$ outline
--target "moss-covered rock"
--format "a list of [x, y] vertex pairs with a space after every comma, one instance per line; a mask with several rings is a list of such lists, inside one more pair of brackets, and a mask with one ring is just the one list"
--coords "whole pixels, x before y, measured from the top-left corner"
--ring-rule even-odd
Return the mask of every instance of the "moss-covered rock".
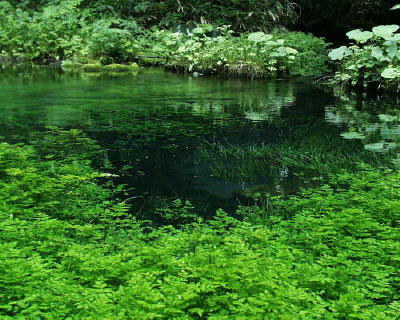
[[103, 70], [103, 66], [99, 63], [90, 63], [88, 64], [84, 64], [83, 66], [83, 70], [86, 72], [101, 72]]
[[67, 61], [66, 61], [61, 64], [62, 69], [63, 68], [68, 69], [81, 69], [83, 66], [83, 64], [75, 62]]
[[109, 64], [111, 65], [107, 65], [103, 66], [103, 70], [109, 72], [127, 72], [131, 71], [131, 67], [129, 65], [115, 64]]
[[129, 65], [129, 66], [131, 70], [138, 70], [139, 69], [139, 65], [135, 62]]
[[141, 57], [139, 58], [139, 62], [141, 65], [148, 66], [161, 65], [163, 61], [161, 58], [151, 57]]

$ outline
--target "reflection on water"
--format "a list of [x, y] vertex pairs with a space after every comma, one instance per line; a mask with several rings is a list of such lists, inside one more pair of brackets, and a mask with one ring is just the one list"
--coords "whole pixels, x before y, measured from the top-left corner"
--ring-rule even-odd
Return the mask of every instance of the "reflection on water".
[[[384, 139], [398, 137], [398, 119], [379, 118], [381, 127], [362, 126], [370, 121], [368, 114], [351, 114], [350, 108], [335, 104], [335, 97], [313, 86], [307, 80], [260, 81], [191, 77], [167, 73], [153, 69], [133, 75], [108, 76], [73, 73], [64, 73], [54, 68], [22, 67], [0, 67], [0, 135], [11, 141], [29, 141], [32, 132], [45, 130], [49, 125], [65, 129], [80, 129], [100, 145], [105, 158], [121, 176], [117, 182], [127, 184], [140, 213], [149, 201], [156, 207], [176, 198], [189, 199], [206, 213], [218, 207], [233, 210], [249, 190], [262, 190], [281, 194], [293, 193], [302, 185], [310, 173], [304, 167], [312, 167], [314, 175], [319, 170], [317, 165], [310, 166], [309, 162], [318, 161], [323, 162], [318, 155], [328, 153], [336, 148], [336, 155], [343, 151], [341, 133], [348, 127], [351, 132], [364, 134], [362, 141], [377, 142], [368, 136], [384, 135]], [[265, 144], [273, 146], [267, 158], [255, 156], [252, 167], [246, 163], [246, 158], [237, 158], [235, 166], [229, 167], [232, 157], [218, 163], [225, 173], [218, 177], [216, 168], [211, 168], [212, 161], [200, 161], [199, 155], [212, 144], [246, 146]], [[310, 144], [294, 147], [290, 145], [291, 137], [296, 133], [297, 141], [315, 141], [321, 134], [330, 141], [329, 148], [320, 143], [317, 149]], [[350, 150], [356, 152], [362, 149], [362, 143], [347, 141]], [[285, 141], [285, 152], [279, 151], [281, 141]], [[288, 155], [298, 152], [297, 158], [288, 159]], [[208, 149], [208, 157], [212, 157], [213, 149]], [[304, 165], [296, 165], [300, 160]]]
[[395, 163], [399, 162], [400, 158], [400, 117], [399, 100], [387, 98], [383, 100], [378, 100], [356, 97], [352, 98], [341, 96], [338, 101], [334, 106], [326, 107], [326, 120], [335, 124], [345, 126], [347, 129], [340, 135], [345, 139], [354, 139], [359, 140], [363, 143], [365, 150], [373, 152], [392, 154], [396, 155]]

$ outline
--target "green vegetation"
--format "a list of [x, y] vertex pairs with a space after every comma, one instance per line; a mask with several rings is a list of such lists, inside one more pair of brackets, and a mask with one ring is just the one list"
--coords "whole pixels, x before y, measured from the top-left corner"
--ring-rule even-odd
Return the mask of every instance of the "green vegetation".
[[152, 35], [155, 44], [150, 52], [164, 58], [164, 64], [169, 68], [186, 72], [196, 72], [208, 74], [223, 74], [240, 76], [261, 77], [275, 76], [282, 74], [318, 74], [325, 71], [327, 58], [326, 49], [327, 44], [321, 39], [298, 32], [277, 33], [269, 34], [259, 32], [244, 34], [238, 37], [232, 35], [233, 31], [225, 27], [216, 30], [220, 35], [213, 38], [207, 35], [215, 29], [209, 25], [203, 25], [195, 29], [188, 35], [163, 31], [156, 32]]
[[[267, 77], [283, 74], [318, 74], [324, 71], [327, 58], [326, 48], [327, 44], [321, 39], [300, 32], [244, 33], [240, 36], [234, 35], [232, 30], [226, 26], [217, 27], [207, 24], [199, 24], [187, 32], [175, 33], [171, 31], [154, 29], [146, 31], [137, 25], [135, 21], [118, 17], [101, 15], [92, 10], [79, 10], [80, 1], [69, 1], [62, 2], [51, 2], [32, 11], [16, 7], [6, 1], [0, 1], [0, 52], [12, 59], [20, 58], [42, 62], [48, 62], [60, 60], [68, 60], [64, 66], [77, 67], [76, 62], [83, 62], [85, 71], [100, 71], [100, 65], [129, 65], [134, 61], [153, 63], [147, 56], [156, 56], [156, 63], [168, 68], [190, 72], [211, 73], [252, 77]], [[92, 59], [100, 61], [93, 63]]]
[[137, 63], [133, 63], [129, 65], [117, 64], [101, 65], [101, 63], [88, 63], [84, 64], [76, 62], [67, 61], [62, 64], [62, 70], [70, 70], [90, 72], [110, 72], [108, 73], [117, 72], [135, 72], [139, 70], [139, 67]]
[[87, 10], [77, 10], [80, 1], [71, 1], [54, 2], [35, 11], [25, 10], [16, 7], [5, 1], [0, 1], [0, 52], [12, 58], [23, 58], [40, 62], [47, 62], [77, 57], [88, 57], [96, 59], [107, 59], [104, 64], [127, 62], [132, 61], [138, 49], [132, 37], [143, 30], [134, 22], [111, 17], [97, 17]]
[[[207, 222], [198, 221], [177, 229], [169, 226], [158, 229], [146, 227], [129, 216], [126, 206], [111, 199], [114, 192], [106, 186], [100, 186], [98, 179], [107, 175], [92, 171], [85, 161], [79, 159], [57, 162], [53, 160], [39, 161], [39, 156], [31, 146], [0, 143], [0, 187], [1, 218], [0, 282], [2, 287], [0, 314], [2, 319], [30, 318], [51, 319], [67, 318], [74, 319], [96, 318], [103, 319], [257, 319], [265, 317], [276, 319], [396, 319], [400, 314], [399, 301], [399, 243], [398, 208], [400, 201], [399, 175], [391, 172], [382, 173], [366, 168], [354, 175], [344, 174], [334, 177], [330, 184], [318, 189], [305, 191], [302, 197], [291, 198], [284, 201], [276, 200], [272, 211], [257, 207], [240, 209], [239, 214], [246, 215], [251, 222], [240, 222], [219, 212], [215, 218]], [[178, 209], [182, 204], [176, 203], [176, 214], [188, 215], [188, 209]], [[256, 222], [263, 215], [262, 224]], [[175, 212], [162, 212], [171, 216]]]
[[349, 129], [341, 134], [343, 138], [351, 140], [360, 140], [364, 146], [364, 149], [370, 152], [391, 155], [395, 155], [393, 161], [396, 166], [400, 166], [400, 112], [397, 107], [398, 103], [397, 99], [389, 98], [383, 99], [371, 104], [371, 99], [362, 99], [363, 102], [361, 108], [354, 96], [350, 98], [346, 95], [340, 95], [340, 103], [336, 106], [327, 110], [327, 114], [329, 121], [338, 125], [346, 125]]
[[332, 83], [347, 88], [355, 87], [363, 89], [376, 89], [396, 92], [400, 90], [400, 52], [397, 47], [400, 43], [400, 33], [397, 32], [400, 26], [396, 25], [381, 25], [373, 28], [372, 32], [368, 31], [363, 31], [359, 29], [351, 31], [347, 33], [348, 38], [356, 43], [349, 47], [345, 46], [332, 50], [329, 55], [332, 60], [339, 61], [339, 69], [331, 81]]
[[[400, 5], [384, 0], [269, 0], [38, 0], [0, 0], [0, 60], [29, 61], [28, 66], [0, 66], [2, 91], [0, 142], [0, 320], [14, 320], [134, 320], [400, 320], [400, 115], [395, 94], [400, 91], [400, 26], [392, 23]], [[307, 79], [284, 79], [291, 76], [322, 75], [341, 96], [336, 98], [308, 88]], [[138, 71], [148, 64], [193, 75], [185, 77], [155, 70], [148, 76]], [[197, 78], [202, 75], [276, 79], [271, 81]], [[351, 44], [328, 51], [331, 40], [340, 44], [342, 39], [332, 33], [346, 34]], [[368, 91], [389, 96], [374, 103], [367, 102]], [[58, 68], [39, 68], [36, 64], [52, 64]], [[324, 76], [330, 67], [336, 68], [334, 76]]]
[[[286, 25], [296, 20], [298, 13], [298, 8], [294, 1], [284, 0], [275, 0], [266, 2], [250, 0], [238, 1], [232, 0], [226, 1], [216, 0], [218, 1], [181, 0], [177, 2], [174, 0], [168, 0], [164, 1], [158, 0], [116, 0], [111, 3], [106, 0], [64, 0], [67, 6], [76, 5], [80, 10], [89, 9], [94, 13], [100, 15], [111, 15], [126, 19], [134, 19], [141, 25], [147, 27], [156, 26], [164, 28], [176, 27], [177, 25], [190, 23], [213, 23], [217, 25], [230, 24], [237, 31], [245, 31], [251, 29], [262, 30], [268, 30], [278, 25]], [[24, 8], [28, 7], [38, 9], [36, 8], [58, 2], [54, 0], [47, 0], [33, 1], [29, 0], [21, 2]], [[18, 3], [18, 1], [12, 0], [10, 2]]]
[[312, 176], [316, 177], [327, 176], [331, 173], [345, 169], [350, 173], [358, 168], [357, 163], [367, 162], [377, 167], [390, 166], [390, 160], [381, 155], [362, 150], [362, 147], [357, 142], [349, 143], [339, 137], [333, 140], [331, 135], [317, 134], [300, 130], [296, 133], [293, 133], [290, 138], [284, 138], [272, 143], [264, 144], [239, 145], [205, 144], [200, 149], [198, 161], [209, 169], [212, 175], [226, 180], [238, 182], [244, 181], [251, 182], [257, 182], [260, 176], [271, 175], [279, 179], [284, 171], [293, 170], [298, 173], [307, 173], [308, 180]]

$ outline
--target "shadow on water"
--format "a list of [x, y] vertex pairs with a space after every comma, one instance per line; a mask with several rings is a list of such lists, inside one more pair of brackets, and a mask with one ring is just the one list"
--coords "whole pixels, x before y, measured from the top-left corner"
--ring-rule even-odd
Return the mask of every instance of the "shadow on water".
[[[11, 141], [27, 141], [30, 134], [35, 131], [42, 131], [50, 125], [63, 129], [79, 128], [100, 145], [104, 159], [119, 177], [115, 182], [127, 185], [134, 210], [139, 217], [147, 219], [154, 208], [166, 206], [174, 199], [190, 200], [199, 212], [206, 216], [218, 208], [233, 212], [239, 203], [250, 201], [249, 189], [277, 194], [293, 194], [308, 183], [311, 177], [320, 176], [324, 169], [309, 163], [329, 161], [319, 155], [328, 152], [322, 142], [316, 147], [303, 141], [317, 141], [321, 136], [330, 141], [329, 147], [338, 154], [363, 150], [362, 143], [344, 140], [339, 136], [343, 129], [334, 122], [326, 120], [327, 106], [334, 106], [337, 100], [332, 94], [312, 86], [310, 81], [301, 79], [260, 81], [223, 79], [183, 76], [152, 69], [136, 74], [118, 76], [65, 73], [55, 68], [19, 67], [14, 66], [0, 68], [0, 135]], [[302, 156], [291, 158], [290, 154], [296, 152]], [[244, 154], [240, 149], [249, 150]]]

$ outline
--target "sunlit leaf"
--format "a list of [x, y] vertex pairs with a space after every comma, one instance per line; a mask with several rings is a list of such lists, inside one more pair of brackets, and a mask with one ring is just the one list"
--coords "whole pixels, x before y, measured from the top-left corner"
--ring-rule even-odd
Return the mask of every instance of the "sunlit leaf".
[[373, 34], [386, 40], [391, 40], [392, 37], [395, 32], [399, 30], [400, 27], [397, 25], [382, 25], [373, 28]]
[[329, 56], [331, 60], [341, 60], [345, 57], [352, 55], [353, 53], [349, 48], [345, 46], [341, 46], [341, 47], [334, 49], [329, 53]]
[[385, 144], [383, 141], [381, 142], [369, 144], [366, 144], [364, 147], [366, 150], [374, 152], [380, 152], [384, 151]]
[[255, 33], [250, 33], [248, 36], [248, 40], [258, 43], [258, 42], [262, 42], [267, 41], [272, 39], [273, 37], [272, 35], [266, 34], [263, 32], [253, 32]]
[[341, 136], [345, 139], [365, 139], [364, 135], [361, 134], [357, 132], [349, 132], [345, 133], [342, 133]]
[[346, 34], [349, 39], [354, 40], [358, 42], [364, 43], [365, 42], [372, 38], [374, 34], [372, 32], [366, 31], [362, 31], [359, 29], [355, 29], [357, 30], [353, 30], [347, 33]]
[[382, 77], [388, 79], [394, 79], [400, 77], [400, 70], [397, 68], [391, 67], [389, 67], [385, 69], [384, 70], [381, 74]]

